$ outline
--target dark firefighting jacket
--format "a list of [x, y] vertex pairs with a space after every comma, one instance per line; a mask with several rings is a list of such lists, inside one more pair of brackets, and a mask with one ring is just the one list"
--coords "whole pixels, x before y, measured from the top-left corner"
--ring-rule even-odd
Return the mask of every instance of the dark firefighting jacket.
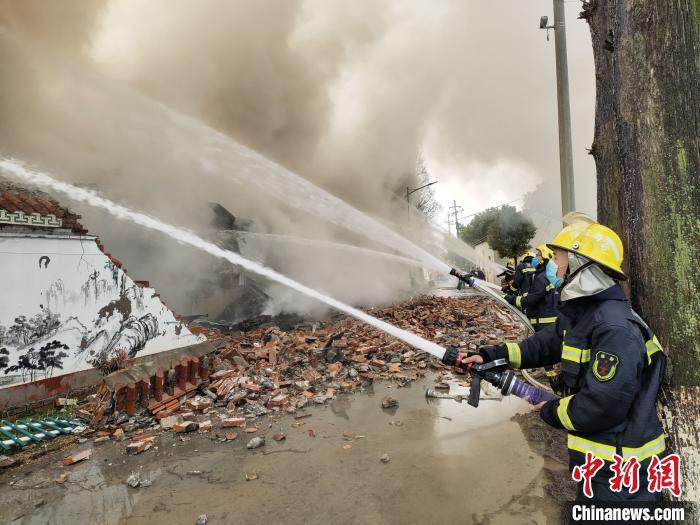
[[[662, 455], [666, 448], [662, 427], [657, 415], [656, 402], [666, 367], [666, 356], [657, 339], [641, 318], [631, 309], [619, 284], [608, 289], [593, 296], [579, 298], [563, 302], [556, 323], [519, 343], [509, 343], [496, 347], [485, 347], [481, 352], [486, 360], [506, 357], [513, 368], [535, 368], [561, 362], [561, 378], [564, 397], [544, 404], [540, 412], [542, 419], [550, 425], [568, 431], [568, 445], [571, 469], [584, 463], [587, 450], [610, 463], [615, 453], [627, 460], [634, 455], [641, 464], [640, 473], [645, 478], [648, 464], [653, 455]], [[595, 477], [604, 480], [611, 476], [610, 468], [602, 468]]]
[[523, 262], [517, 265], [515, 269], [511, 290], [518, 295], [528, 291], [534, 274], [536, 269], [531, 267], [530, 263]]
[[520, 303], [522, 307], [534, 328], [538, 331], [544, 328], [548, 325], [556, 322], [559, 308], [559, 295], [554, 285], [550, 283], [546, 276], [546, 272], [542, 271], [538, 271], [528, 292], [521, 297]]

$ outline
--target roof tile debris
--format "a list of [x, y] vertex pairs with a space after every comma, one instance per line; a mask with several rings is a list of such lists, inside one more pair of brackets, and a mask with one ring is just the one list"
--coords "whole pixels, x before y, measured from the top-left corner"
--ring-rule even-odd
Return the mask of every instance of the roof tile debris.
[[[216, 353], [196, 359], [173, 362], [170, 370], [161, 369], [150, 379], [117, 387], [116, 391], [109, 394], [103, 389], [76, 412], [111, 433], [121, 427], [126, 434], [148, 432], [150, 436], [168, 429], [181, 432], [199, 430], [201, 435], [224, 443], [239, 436], [233, 429], [264, 436], [286, 414], [293, 415], [294, 421], [289, 424], [289, 432], [304, 425], [302, 420], [311, 416], [310, 407], [324, 404], [340, 395], [365, 387], [375, 380], [390, 381], [400, 388], [426, 375], [428, 369], [437, 372], [436, 384], [441, 385], [452, 371], [437, 359], [359, 321], [337, 316], [334, 321], [321, 324], [304, 323], [286, 331], [272, 325], [226, 336], [215, 330], [206, 331], [211, 343], [218, 349]], [[456, 298], [424, 296], [386, 308], [369, 310], [371, 314], [443, 346], [454, 345], [470, 350], [499, 341], [517, 340], [525, 332], [504, 309], [490, 299], [479, 296]]]

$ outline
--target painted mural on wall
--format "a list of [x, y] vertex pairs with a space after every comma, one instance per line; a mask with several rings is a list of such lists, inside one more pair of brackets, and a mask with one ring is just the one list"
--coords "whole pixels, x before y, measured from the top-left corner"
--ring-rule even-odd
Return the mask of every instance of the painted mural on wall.
[[94, 238], [70, 236], [36, 236], [0, 234], [0, 382], [2, 386], [36, 380], [95, 367], [103, 368], [116, 360], [146, 355], [201, 342], [204, 338], [192, 334], [159, 299], [154, 289], [138, 286], [98, 248]]

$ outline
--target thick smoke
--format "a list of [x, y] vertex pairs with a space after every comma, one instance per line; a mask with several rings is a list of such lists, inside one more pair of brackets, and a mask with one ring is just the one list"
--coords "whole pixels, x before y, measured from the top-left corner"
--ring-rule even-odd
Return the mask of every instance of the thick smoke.
[[[499, 66], [488, 62], [492, 28], [484, 22], [495, 13], [481, 2], [379, 0], [358, 2], [213, 0], [197, 2], [182, 0], [22, 1], [0, 0], [0, 152], [28, 160], [75, 183], [92, 184], [110, 197], [178, 224], [204, 231], [211, 226], [210, 202], [220, 202], [237, 216], [252, 219], [257, 231], [350, 243], [387, 250], [303, 210], [315, 206], [292, 194], [286, 203], [246, 182], [245, 164], [229, 164], [215, 137], [157, 104], [173, 107], [257, 150], [349, 202], [399, 228], [415, 230], [415, 223], [407, 223], [401, 195], [415, 180], [413, 169], [417, 152], [428, 147], [437, 158], [491, 163], [512, 157], [540, 174], [552, 168], [550, 145], [533, 134], [520, 134], [533, 112], [551, 109], [551, 100], [534, 99], [514, 85], [499, 85]], [[354, 257], [342, 252], [290, 248], [273, 242], [259, 257], [301, 281], [354, 303], [379, 303], [410, 291], [411, 276], [407, 267], [362, 253]], [[138, 231], [125, 230], [91, 210], [82, 210], [89, 230], [99, 233], [110, 250], [125, 261], [134, 278], [150, 279], [171, 305], [185, 313], [204, 308], [215, 314], [213, 305], [192, 304], [202, 275], [211, 273], [212, 260]], [[517, 66], [520, 43], [512, 42], [513, 56], [508, 80], [516, 74], [536, 85], [532, 75]], [[535, 109], [505, 115], [496, 101], [521, 104], [526, 99]], [[211, 303], [225, 304], [228, 297], [213, 281], [205, 295]], [[498, 10], [500, 18], [524, 14], [513, 0]], [[476, 87], [486, 80], [493, 99], [474, 95]]]

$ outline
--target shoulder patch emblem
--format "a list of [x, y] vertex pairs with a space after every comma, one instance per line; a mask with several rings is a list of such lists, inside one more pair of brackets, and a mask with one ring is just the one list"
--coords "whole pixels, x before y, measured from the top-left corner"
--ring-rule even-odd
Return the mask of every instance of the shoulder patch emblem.
[[609, 381], [614, 377], [619, 363], [619, 359], [617, 356], [602, 351], [598, 351], [595, 356], [595, 359], [592, 366], [594, 375], [599, 381]]

